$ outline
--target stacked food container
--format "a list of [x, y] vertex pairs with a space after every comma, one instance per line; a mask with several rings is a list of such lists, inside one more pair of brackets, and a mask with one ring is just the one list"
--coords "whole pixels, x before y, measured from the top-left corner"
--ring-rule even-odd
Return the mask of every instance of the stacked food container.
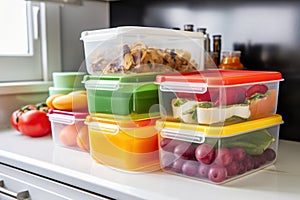
[[159, 141], [159, 148], [161, 168], [166, 172], [208, 182], [221, 184], [261, 169], [275, 162], [278, 151], [279, 127], [282, 122], [281, 116], [276, 114], [279, 88], [279, 82], [283, 80], [280, 72], [264, 71], [232, 70], [205, 70], [196, 72], [188, 72], [158, 75], [155, 82], [159, 85], [159, 96], [161, 119], [157, 121], [156, 127], [158, 131]]
[[159, 169], [158, 137], [156, 129], [156, 121], [160, 119], [158, 89], [158, 85], [154, 83], [157, 74], [167, 73], [179, 71], [191, 71], [203, 68], [203, 35], [198, 33], [191, 33], [169, 29], [142, 27], [119, 27], [107, 29], [88, 31], [84, 31], [81, 36], [84, 43], [85, 56], [87, 69], [89, 75], [85, 77], [84, 82], [88, 98], [88, 108], [89, 114], [85, 122], [88, 126], [89, 137], [90, 141], [90, 155], [97, 162], [118, 169], [130, 171], [150, 171]]
[[83, 77], [87, 74], [83, 72], [53, 72], [53, 80], [54, 86], [49, 88], [49, 96], [46, 101], [47, 106], [50, 108], [48, 115], [51, 125], [53, 142], [57, 145], [62, 147], [66, 147], [70, 149], [78, 150], [88, 152], [89, 150], [89, 139], [88, 134], [87, 127], [84, 122], [88, 114], [87, 103], [87, 97], [83, 82]]

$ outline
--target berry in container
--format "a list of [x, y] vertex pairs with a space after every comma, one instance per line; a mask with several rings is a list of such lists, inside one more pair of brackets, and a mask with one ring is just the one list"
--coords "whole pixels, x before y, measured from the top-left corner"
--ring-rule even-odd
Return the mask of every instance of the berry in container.
[[233, 70], [204, 70], [202, 71], [187, 72], [157, 75], [155, 83], [159, 85], [159, 96], [160, 112], [162, 117], [169, 121], [177, 121], [192, 124], [215, 125], [219, 126], [267, 117], [276, 114], [279, 89], [279, 82], [283, 80], [280, 72], [270, 71]]
[[278, 151], [279, 129], [282, 122], [282, 117], [276, 114], [270, 117], [224, 126], [213, 126], [189, 124], [157, 120], [156, 128], [158, 130], [159, 144], [160, 164], [163, 171], [177, 175], [202, 181], [214, 184], [222, 184], [260, 170], [272, 164], [276, 161]]
[[92, 75], [115, 74], [121, 73], [124, 74], [139, 73], [158, 72], [189, 71], [204, 68], [204, 37], [202, 33], [190, 32], [161, 28], [150, 27], [130, 26], [122, 26], [120, 27], [110, 28], [97, 30], [85, 31], [81, 33], [81, 39], [84, 44], [84, 49], [87, 72]]
[[48, 114], [49, 119], [51, 123], [52, 135], [53, 140], [55, 144], [64, 147], [76, 150], [86, 151], [88, 152], [90, 148], [88, 132], [88, 129], [84, 122], [89, 113], [85, 112], [74, 112], [58, 110], [50, 110]]
[[154, 82], [156, 75], [155, 73], [148, 73], [146, 74], [133, 74], [129, 75], [117, 74], [113, 75], [91, 76], [86, 76], [84, 80], [87, 94], [88, 105], [88, 109], [90, 113], [102, 113], [120, 115], [132, 115], [147, 113], [152, 113], [159, 112], [158, 91], [158, 86]]
[[111, 115], [98, 113], [87, 116], [86, 123], [88, 125], [88, 129], [90, 141], [90, 155], [96, 162], [110, 167], [115, 169], [136, 172], [148, 172], [160, 169], [159, 167], [158, 140], [155, 124], [159, 117], [158, 115], [153, 115], [145, 114], [130, 116]]

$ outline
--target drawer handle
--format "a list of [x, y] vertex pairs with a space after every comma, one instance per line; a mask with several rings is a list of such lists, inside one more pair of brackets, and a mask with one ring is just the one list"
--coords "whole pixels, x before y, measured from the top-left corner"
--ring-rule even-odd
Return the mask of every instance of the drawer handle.
[[15, 192], [5, 189], [7, 188], [4, 188], [4, 181], [2, 180], [0, 180], [0, 195], [1, 193], [7, 196], [12, 197], [18, 200], [29, 200], [29, 192], [26, 190], [27, 191]]

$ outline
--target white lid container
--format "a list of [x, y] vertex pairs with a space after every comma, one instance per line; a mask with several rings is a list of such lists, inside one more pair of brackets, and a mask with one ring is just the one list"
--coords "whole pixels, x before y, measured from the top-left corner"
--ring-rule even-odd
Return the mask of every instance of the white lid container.
[[[202, 33], [196, 32], [191, 32], [162, 28], [130, 26], [124, 26], [122, 27], [112, 28], [97, 30], [85, 31], [81, 33], [81, 39], [84, 43], [84, 47], [87, 70], [89, 74], [95, 75], [113, 73], [139, 73], [169, 71], [172, 69], [178, 71], [186, 71], [194, 68], [199, 69], [204, 69], [204, 37]], [[176, 61], [174, 62], [174, 57]]]

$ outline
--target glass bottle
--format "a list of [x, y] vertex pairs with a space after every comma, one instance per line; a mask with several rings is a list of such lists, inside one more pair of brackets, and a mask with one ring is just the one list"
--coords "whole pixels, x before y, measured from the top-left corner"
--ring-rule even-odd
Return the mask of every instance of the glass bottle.
[[184, 31], [189, 31], [193, 32], [194, 30], [194, 25], [192, 24], [185, 24], [184, 27]]
[[222, 52], [222, 61], [220, 65], [218, 67], [222, 69], [243, 69], [244, 67], [240, 60], [241, 51], [225, 51], [227, 52]]
[[199, 28], [198, 27], [197, 32], [199, 32], [203, 33], [204, 37], [204, 48], [206, 52], [210, 52], [210, 40], [209, 35], [206, 31], [206, 28]]
[[216, 52], [217, 54], [217, 59], [216, 57], [217, 62], [216, 65], [219, 66], [221, 57], [221, 48], [222, 36], [220, 35], [213, 35], [213, 52]]

